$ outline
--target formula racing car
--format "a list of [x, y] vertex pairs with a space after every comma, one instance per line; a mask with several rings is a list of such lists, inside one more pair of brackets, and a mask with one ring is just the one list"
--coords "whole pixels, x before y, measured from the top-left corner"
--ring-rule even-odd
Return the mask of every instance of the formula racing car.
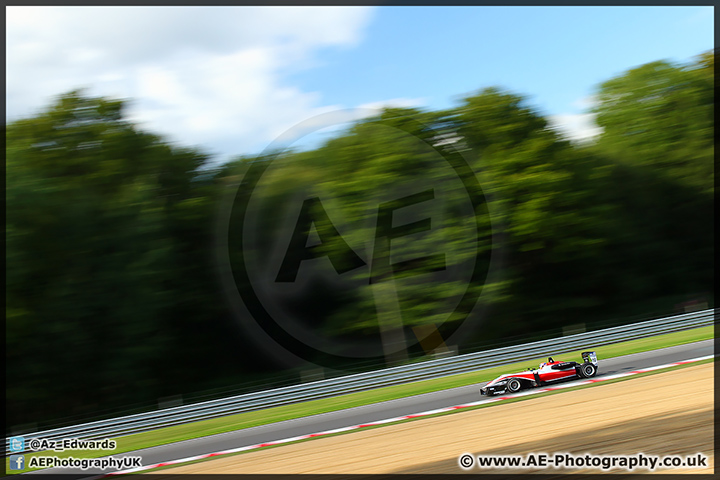
[[525, 388], [531, 388], [574, 378], [589, 378], [595, 376], [598, 370], [598, 363], [596, 353], [592, 351], [582, 352], [583, 363], [555, 361], [551, 356], [546, 363], [541, 363], [538, 369], [530, 368], [525, 372], [503, 375], [489, 382], [481, 388], [480, 394], [489, 396], [506, 393], [515, 393]]

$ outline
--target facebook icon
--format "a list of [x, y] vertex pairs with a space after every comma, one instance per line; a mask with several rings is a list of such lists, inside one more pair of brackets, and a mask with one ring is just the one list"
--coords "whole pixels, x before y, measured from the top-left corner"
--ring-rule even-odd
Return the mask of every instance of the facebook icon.
[[11, 455], [10, 458], [10, 469], [13, 470], [22, 470], [24, 467], [24, 455]]
[[16, 436], [9, 439], [9, 447], [10, 451], [15, 452], [21, 452], [24, 450], [25, 446], [25, 441], [24, 437], [20, 436]]

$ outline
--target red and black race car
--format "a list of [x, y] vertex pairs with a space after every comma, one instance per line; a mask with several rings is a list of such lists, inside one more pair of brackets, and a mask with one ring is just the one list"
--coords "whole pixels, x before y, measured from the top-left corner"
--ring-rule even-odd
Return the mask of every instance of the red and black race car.
[[583, 363], [555, 361], [551, 356], [546, 363], [541, 363], [538, 369], [530, 368], [524, 372], [503, 375], [489, 382], [480, 389], [481, 395], [491, 396], [496, 394], [515, 393], [525, 388], [533, 388], [560, 381], [575, 378], [589, 378], [595, 376], [598, 370], [598, 363], [596, 353], [592, 351], [582, 352]]

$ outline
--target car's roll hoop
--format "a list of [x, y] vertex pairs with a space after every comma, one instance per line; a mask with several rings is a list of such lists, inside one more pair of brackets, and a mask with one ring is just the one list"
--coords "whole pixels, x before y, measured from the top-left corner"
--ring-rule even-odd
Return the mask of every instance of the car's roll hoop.
[[596, 366], [598, 365], [598, 363], [597, 356], [595, 351], [586, 351], [581, 353], [583, 360], [584, 363], [590, 363]]

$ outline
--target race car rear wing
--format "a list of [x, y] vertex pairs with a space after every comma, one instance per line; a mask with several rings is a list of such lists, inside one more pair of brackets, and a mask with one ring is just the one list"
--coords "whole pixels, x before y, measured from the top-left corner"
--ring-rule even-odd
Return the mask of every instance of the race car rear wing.
[[584, 363], [591, 363], [597, 367], [598, 363], [596, 352], [592, 351], [587, 351], [581, 353]]

